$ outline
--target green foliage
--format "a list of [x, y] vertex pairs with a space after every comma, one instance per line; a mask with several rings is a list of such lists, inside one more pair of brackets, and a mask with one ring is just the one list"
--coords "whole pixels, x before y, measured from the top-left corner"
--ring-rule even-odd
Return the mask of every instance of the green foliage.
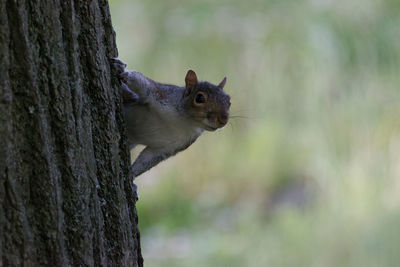
[[400, 5], [397, 1], [371, 0], [339, 1], [323, 0], [293, 1], [262, 0], [184, 1], [171, 0], [127, 1], [111, 1], [112, 17], [121, 58], [127, 61], [129, 68], [138, 70], [159, 81], [183, 85], [186, 69], [193, 68], [200, 78], [216, 83], [226, 75], [229, 79], [226, 88], [232, 99], [232, 115], [236, 116], [224, 130], [202, 136], [192, 147], [137, 179], [141, 199], [138, 205], [145, 257], [148, 266], [396, 266], [400, 260], [400, 204], [400, 118]]

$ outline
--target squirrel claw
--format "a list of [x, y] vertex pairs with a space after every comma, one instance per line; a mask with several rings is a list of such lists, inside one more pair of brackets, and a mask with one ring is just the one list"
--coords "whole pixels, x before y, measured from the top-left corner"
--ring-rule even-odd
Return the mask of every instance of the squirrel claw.
[[115, 58], [111, 58], [111, 61], [116, 64], [119, 64], [124, 66], [124, 69], [127, 65], [127, 64], [118, 58], [116, 56]]
[[129, 72], [125, 71], [122, 71], [124, 72], [119, 73], [118, 77], [125, 83], [127, 83], [127, 81], [129, 76]]
[[133, 191], [136, 202], [139, 201], [138, 188], [136, 184], [134, 183], [133, 182], [133, 187], [134, 193]]
[[114, 70], [119, 74], [124, 72], [127, 65], [126, 63], [125, 63], [121, 60], [117, 58], [111, 58], [111, 63]]
[[131, 169], [128, 176], [130, 180], [131, 178], [132, 180], [133, 189], [133, 193], [136, 201], [138, 201], [139, 200], [138, 189], [137, 185], [134, 183], [133, 182], [134, 179], [136, 178]]

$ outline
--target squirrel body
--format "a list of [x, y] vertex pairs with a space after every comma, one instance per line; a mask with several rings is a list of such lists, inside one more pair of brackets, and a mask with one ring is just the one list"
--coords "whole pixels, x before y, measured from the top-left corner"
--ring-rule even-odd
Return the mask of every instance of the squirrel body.
[[[124, 115], [127, 122], [127, 134], [131, 145], [138, 144], [143, 144], [152, 148], [165, 149], [169, 149], [172, 147], [179, 147], [183, 140], [188, 142], [194, 138], [195, 140], [203, 131], [203, 129], [193, 124], [191, 120], [185, 116], [184, 112], [180, 106], [178, 99], [183, 98], [184, 88], [161, 85], [152, 82], [152, 88], [158, 88], [151, 93], [155, 96], [149, 96], [150, 100], [141, 99], [142, 104], [124, 105]], [[136, 77], [143, 74], [137, 72], [133, 72], [129, 75]]]
[[113, 59], [113, 65], [121, 80], [124, 113], [130, 150], [134, 148], [138, 143], [146, 146], [131, 167], [131, 175], [133, 179], [162, 161], [189, 147], [205, 130], [213, 131], [226, 125], [229, 118], [230, 97], [222, 90], [226, 81], [225, 77], [218, 86], [205, 82], [198, 82], [195, 72], [190, 69], [186, 74], [184, 87], [155, 82], [136, 71], [125, 70], [126, 64], [118, 59]]

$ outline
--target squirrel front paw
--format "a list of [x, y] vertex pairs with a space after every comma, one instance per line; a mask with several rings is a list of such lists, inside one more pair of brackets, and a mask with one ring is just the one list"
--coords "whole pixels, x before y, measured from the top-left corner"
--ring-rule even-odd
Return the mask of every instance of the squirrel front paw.
[[112, 58], [112, 65], [114, 69], [117, 74], [119, 79], [124, 83], [129, 85], [129, 81], [133, 79], [133, 73], [132, 71], [126, 70], [126, 63], [117, 58]]
[[136, 202], [139, 201], [138, 188], [136, 184], [134, 182], [133, 185], [133, 192]]
[[128, 84], [130, 79], [132, 78], [130, 76], [132, 75], [130, 71], [124, 71], [120, 73], [119, 76], [119, 77], [124, 83]]
[[111, 63], [112, 67], [117, 74], [119, 75], [124, 72], [125, 72], [125, 67], [126, 69], [127, 64], [123, 62], [123, 61], [118, 58], [111, 58]]
[[129, 175], [128, 173], [129, 180], [130, 178], [133, 182], [135, 180], [136, 176], [134, 172], [134, 169], [132, 167], [134, 166], [131, 166], [129, 170]]
[[121, 84], [122, 90], [122, 94], [123, 104], [125, 105], [129, 105], [138, 103], [140, 98], [139, 97], [135, 92], [131, 91], [129, 87], [123, 82]]

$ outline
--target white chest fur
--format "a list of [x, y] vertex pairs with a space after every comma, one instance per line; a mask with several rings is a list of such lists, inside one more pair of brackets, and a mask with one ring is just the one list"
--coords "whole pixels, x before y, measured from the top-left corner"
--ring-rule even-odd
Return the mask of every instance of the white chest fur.
[[147, 105], [136, 105], [134, 106], [124, 108], [125, 118], [128, 130], [128, 137], [132, 145], [135, 144], [141, 144], [154, 149], [169, 150], [180, 147], [188, 143], [192, 143], [204, 130], [195, 126], [193, 123], [189, 122], [179, 114], [176, 110], [168, 109], [157, 112], [152, 111]]

